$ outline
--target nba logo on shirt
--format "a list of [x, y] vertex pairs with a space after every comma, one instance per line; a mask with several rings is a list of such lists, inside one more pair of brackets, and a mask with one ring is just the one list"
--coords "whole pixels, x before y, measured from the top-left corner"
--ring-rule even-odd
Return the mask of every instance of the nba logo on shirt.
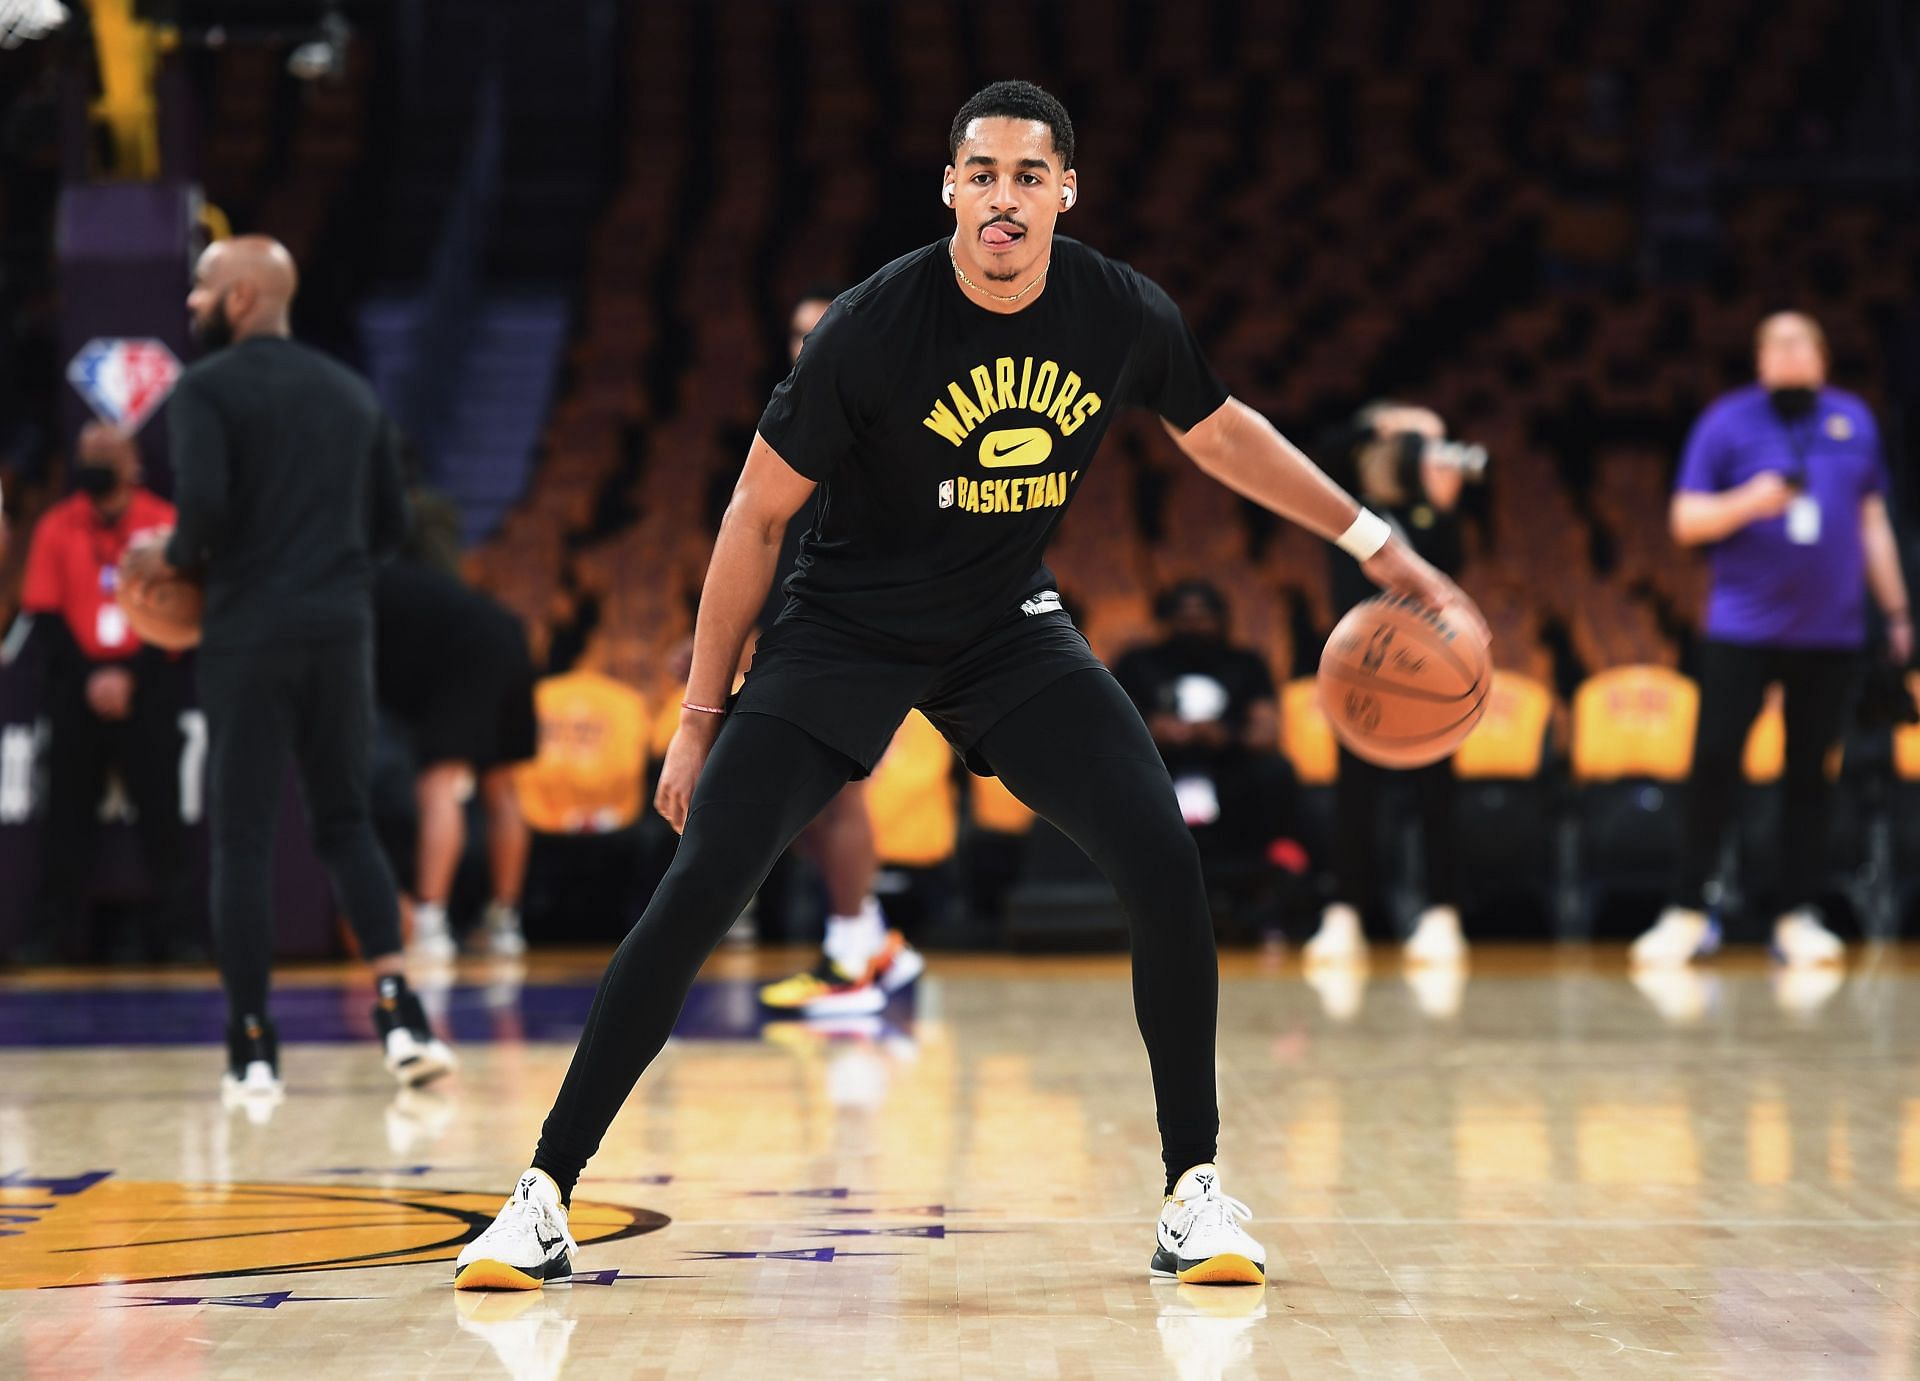
[[156, 339], [96, 338], [83, 347], [69, 364], [66, 376], [99, 419], [128, 435], [135, 433], [166, 399], [181, 373], [181, 365], [168, 346]]
[[938, 506], [943, 509], [952, 508], [955, 502], [955, 488], [954, 481], [948, 480], [940, 483], [938, 487]]

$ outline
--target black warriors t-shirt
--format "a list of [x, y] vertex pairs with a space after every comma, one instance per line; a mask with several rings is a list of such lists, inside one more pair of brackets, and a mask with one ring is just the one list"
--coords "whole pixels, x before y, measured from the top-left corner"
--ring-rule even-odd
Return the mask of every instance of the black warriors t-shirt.
[[777, 387], [758, 427], [762, 438], [797, 472], [818, 482], [816, 517], [788, 586], [785, 618], [810, 618], [873, 638], [877, 644], [934, 657], [969, 643], [995, 624], [1058, 604], [1039, 597], [1055, 583], [1042, 561], [1044, 549], [1115, 414], [1125, 405], [1144, 406], [1185, 430], [1211, 415], [1228, 397], [1168, 295], [1136, 271], [1073, 240], [1055, 236], [1047, 283], [1034, 306], [1008, 316], [991, 313], [972, 302], [954, 276], [945, 240], [900, 258], [836, 300], [810, 336], [792, 374]]

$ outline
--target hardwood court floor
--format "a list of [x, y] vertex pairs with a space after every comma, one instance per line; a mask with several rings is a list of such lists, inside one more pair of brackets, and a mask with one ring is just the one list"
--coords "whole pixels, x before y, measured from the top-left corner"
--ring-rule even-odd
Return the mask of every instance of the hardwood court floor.
[[697, 990], [678, 1038], [637, 1090], [577, 1195], [582, 1275], [538, 1295], [454, 1295], [449, 1262], [524, 1166], [598, 966], [590, 957], [541, 958], [524, 980], [474, 967], [441, 999], [466, 1063], [444, 1091], [397, 1098], [364, 1035], [367, 994], [331, 970], [286, 975], [280, 989], [288, 1096], [265, 1118], [223, 1108], [216, 1092], [219, 1006], [204, 977], [45, 975], [0, 981], [0, 1376], [587, 1377], [1266, 1377], [1907, 1377], [1920, 1350], [1920, 954], [1861, 956], [1838, 991], [1781, 988], [1751, 955], [1648, 993], [1627, 982], [1617, 950], [1482, 951], [1464, 992], [1411, 989], [1383, 958], [1371, 984], [1314, 988], [1278, 959], [1228, 958], [1219, 1063], [1224, 1187], [1250, 1204], [1271, 1257], [1268, 1289], [1177, 1287], [1145, 1277], [1160, 1176], [1146, 1074], [1120, 960], [937, 957], [914, 1006], [837, 1034], [759, 1025], [749, 979], [793, 955], [723, 955]]

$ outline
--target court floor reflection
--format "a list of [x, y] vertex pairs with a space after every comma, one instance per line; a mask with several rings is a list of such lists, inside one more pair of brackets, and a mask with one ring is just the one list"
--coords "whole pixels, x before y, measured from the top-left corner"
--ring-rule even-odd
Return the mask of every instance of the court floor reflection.
[[[574, 1282], [531, 1299], [464, 1303], [447, 1288], [449, 1260], [523, 1165], [566, 1063], [594, 964], [532, 964], [521, 986], [463, 969], [445, 989], [443, 1012], [465, 1039], [463, 1071], [443, 1088], [398, 1099], [350, 1027], [365, 995], [326, 974], [297, 977], [291, 1005], [315, 1024], [287, 1047], [287, 1097], [259, 1120], [217, 1098], [218, 1049], [191, 1039], [208, 982], [175, 984], [165, 1044], [104, 1044], [89, 1029], [85, 981], [0, 986], [76, 1037], [0, 1048], [0, 1371], [22, 1376], [294, 1366], [310, 1377], [354, 1376], [411, 1356], [425, 1369], [491, 1375], [848, 1376], [1050, 1374], [1117, 1376], [1908, 1376], [1920, 1338], [1920, 958], [1887, 950], [1818, 985], [1794, 983], [1741, 956], [1663, 986], [1631, 983], [1616, 951], [1486, 951], [1458, 981], [1424, 985], [1388, 967], [1342, 985], [1306, 984], [1294, 967], [1228, 956], [1218, 1044], [1224, 1186], [1251, 1204], [1272, 1264], [1265, 1292], [1176, 1287], [1146, 1279], [1159, 1186], [1153, 1107], [1122, 958], [942, 958], [914, 1003], [837, 1028], [763, 1022], [741, 995], [793, 955], [731, 956], [715, 966], [579, 1187], [580, 1221], [596, 1225]], [[137, 1025], [140, 986], [102, 987], [104, 1021]]]

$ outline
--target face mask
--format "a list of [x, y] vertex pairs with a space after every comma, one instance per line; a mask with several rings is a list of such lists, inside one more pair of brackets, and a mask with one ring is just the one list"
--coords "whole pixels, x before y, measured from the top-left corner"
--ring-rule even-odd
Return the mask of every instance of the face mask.
[[76, 471], [75, 483], [78, 490], [96, 500], [107, 498], [118, 486], [118, 476], [110, 465], [83, 464]]
[[1813, 412], [1817, 403], [1816, 391], [1810, 387], [1796, 386], [1768, 390], [1770, 402], [1777, 415], [1789, 422], [1800, 420]]

